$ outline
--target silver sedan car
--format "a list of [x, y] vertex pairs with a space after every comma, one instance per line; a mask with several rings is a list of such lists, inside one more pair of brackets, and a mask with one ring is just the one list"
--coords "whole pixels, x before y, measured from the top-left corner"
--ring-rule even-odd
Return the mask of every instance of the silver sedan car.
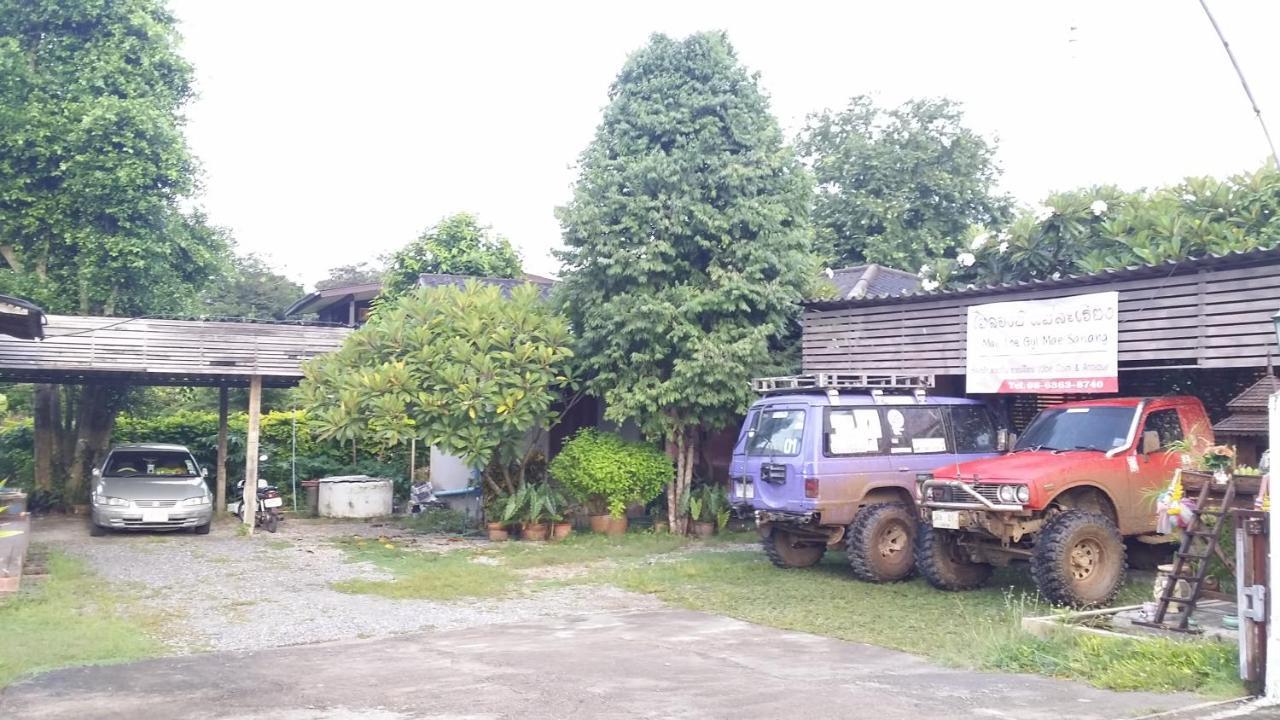
[[199, 534], [208, 534], [212, 517], [212, 497], [205, 479], [207, 471], [201, 469], [188, 449], [180, 445], [154, 444], [136, 444], [113, 446], [100, 468], [93, 469], [94, 484], [91, 500], [91, 535], [103, 535], [109, 529], [169, 530], [190, 529]]

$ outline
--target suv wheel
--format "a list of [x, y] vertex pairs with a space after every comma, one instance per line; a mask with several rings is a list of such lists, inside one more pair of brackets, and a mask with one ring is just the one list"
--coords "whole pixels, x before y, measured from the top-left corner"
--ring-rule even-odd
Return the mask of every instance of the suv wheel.
[[90, 536], [97, 537], [105, 536], [107, 533], [107, 529], [90, 520], [90, 525], [89, 532]]
[[972, 562], [959, 546], [957, 533], [936, 529], [924, 523], [919, 528], [916, 540], [916, 563], [921, 573], [934, 588], [950, 591], [972, 590], [982, 586], [991, 576], [993, 569], [990, 564]]
[[1080, 510], [1067, 510], [1050, 519], [1043, 527], [1032, 553], [1031, 572], [1040, 594], [1051, 603], [1079, 608], [1085, 608], [1105, 605], [1117, 595], [1125, 575], [1125, 544], [1115, 524], [1104, 515]]
[[853, 573], [858, 579], [871, 582], [896, 582], [910, 577], [914, 570], [913, 544], [916, 528], [916, 520], [904, 505], [893, 503], [867, 505], [859, 511], [848, 529], [846, 544], [846, 550]]
[[825, 553], [826, 545], [820, 541], [801, 541], [795, 534], [776, 528], [771, 528], [768, 534], [762, 538], [762, 546], [772, 563], [778, 568], [801, 568], [813, 566], [819, 562]]

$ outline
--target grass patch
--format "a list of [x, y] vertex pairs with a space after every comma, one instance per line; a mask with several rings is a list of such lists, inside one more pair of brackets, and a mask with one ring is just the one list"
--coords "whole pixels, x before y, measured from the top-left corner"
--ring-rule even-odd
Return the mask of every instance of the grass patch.
[[370, 562], [397, 576], [392, 580], [370, 580], [354, 579], [333, 584], [337, 591], [356, 594], [369, 594], [398, 599], [419, 599], [450, 600], [466, 598], [499, 597], [508, 594], [519, 585], [519, 578], [510, 568], [477, 562], [467, 553], [457, 552], [439, 554], [407, 550], [393, 543], [373, 540], [344, 539], [336, 542], [355, 561]]
[[614, 537], [593, 533], [574, 533], [564, 540], [556, 542], [511, 542], [495, 544], [481, 550], [471, 551], [475, 555], [486, 555], [500, 560], [504, 566], [518, 569], [570, 564], [584, 564], [609, 560], [641, 559], [671, 552], [692, 544], [688, 539], [668, 534], [644, 533], [631, 533]]
[[[595, 578], [630, 590], [653, 594], [672, 604], [784, 629], [802, 631], [902, 650], [958, 666], [1043, 674], [1087, 682], [1100, 687], [1125, 690], [1190, 691], [1220, 695], [1240, 694], [1233, 646], [1203, 642], [1143, 642], [1064, 636], [1042, 641], [1020, 630], [1021, 617], [1053, 612], [1039, 601], [1024, 567], [999, 570], [989, 588], [965, 593], [948, 593], [935, 590], [920, 579], [884, 585], [857, 582], [850, 577], [842, 553], [831, 553], [819, 566], [804, 570], [779, 570], [758, 552], [695, 553], [674, 562], [630, 566]], [[1131, 604], [1149, 595], [1149, 582], [1129, 582], [1117, 603]]]
[[48, 557], [49, 577], [40, 582], [26, 583], [17, 595], [0, 599], [0, 627], [4, 630], [0, 644], [0, 688], [25, 675], [66, 666], [127, 661], [167, 654], [166, 647], [155, 637], [164, 621], [152, 612], [141, 609], [133, 596], [113, 590], [86, 569], [83, 562], [52, 551]]

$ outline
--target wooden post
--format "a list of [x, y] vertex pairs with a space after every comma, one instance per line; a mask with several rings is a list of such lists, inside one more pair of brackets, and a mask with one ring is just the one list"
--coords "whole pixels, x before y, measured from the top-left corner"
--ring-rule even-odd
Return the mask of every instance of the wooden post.
[[217, 442], [216, 484], [215, 493], [215, 511], [220, 514], [226, 511], [227, 456], [228, 452], [228, 415], [229, 389], [222, 385], [219, 389], [219, 420]]
[[244, 521], [250, 533], [252, 532], [256, 515], [260, 424], [262, 387], [262, 377], [254, 374], [250, 381], [249, 393], [248, 424], [246, 438], [246, 461], [243, 497]]
[[[1280, 529], [1280, 504], [1272, 497], [1269, 503], [1267, 524], [1268, 536], [1268, 589], [1267, 644], [1264, 660], [1265, 684], [1265, 695], [1271, 702], [1280, 697], [1280, 662], [1269, 662], [1280, 657], [1280, 622], [1276, 622], [1280, 614], [1280, 582], [1270, 582], [1280, 579], [1280, 532], [1270, 532], [1274, 529]], [[1277, 454], [1280, 450], [1280, 392], [1270, 396], [1268, 404], [1269, 412], [1269, 446], [1272, 450], [1272, 466], [1275, 467]]]
[[411, 438], [411, 444], [409, 458], [409, 477], [410, 485], [414, 484], [414, 479], [416, 468], [416, 438]]

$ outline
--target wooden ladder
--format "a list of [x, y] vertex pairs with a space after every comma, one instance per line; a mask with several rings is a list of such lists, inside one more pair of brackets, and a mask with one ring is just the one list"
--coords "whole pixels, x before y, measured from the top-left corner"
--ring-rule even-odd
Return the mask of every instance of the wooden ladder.
[[[1155, 615], [1150, 621], [1140, 621], [1134, 624], [1186, 633], [1201, 632], [1189, 627], [1189, 620], [1202, 593], [1211, 558], [1218, 546], [1218, 537], [1235, 496], [1235, 479], [1233, 474], [1225, 485], [1221, 501], [1215, 508], [1210, 508], [1212, 482], [1205, 481], [1200, 490], [1192, 517], [1185, 530], [1168, 579], [1159, 598]], [[1182, 608], [1172, 624], [1165, 620], [1172, 602], [1182, 603]], [[1189, 596], [1185, 598], [1174, 597], [1180, 580], [1185, 580], [1189, 588]], [[1205, 516], [1217, 518], [1211, 527], [1202, 522]], [[1194, 562], [1194, 572], [1187, 573]]]

